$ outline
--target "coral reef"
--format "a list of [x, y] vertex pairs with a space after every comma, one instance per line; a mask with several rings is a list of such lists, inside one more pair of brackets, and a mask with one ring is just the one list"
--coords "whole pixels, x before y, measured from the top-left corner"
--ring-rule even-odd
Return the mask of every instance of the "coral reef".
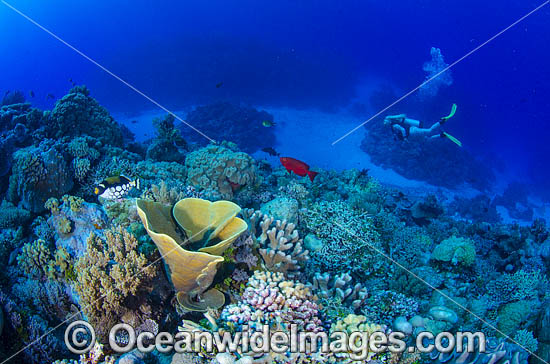
[[471, 240], [454, 236], [446, 239], [436, 246], [435, 247], [432, 253], [432, 259], [443, 262], [447, 262], [455, 265], [470, 266], [474, 263], [476, 256], [475, 246]]
[[12, 204], [4, 200], [0, 203], [0, 228], [2, 229], [15, 228], [21, 226], [23, 226], [30, 220], [31, 216], [30, 212], [24, 209], [17, 208]]
[[362, 287], [360, 283], [353, 285], [351, 276], [347, 273], [343, 273], [332, 277], [328, 272], [322, 273], [317, 272], [313, 279], [313, 288], [315, 291], [317, 296], [322, 299], [327, 299], [336, 297], [341, 303], [349, 306], [353, 309], [358, 309], [364, 302], [367, 296], [367, 290]]
[[321, 249], [310, 254], [312, 263], [319, 267], [318, 271], [327, 271], [336, 273], [357, 272], [364, 276], [390, 273], [385, 267], [386, 261], [379, 259], [379, 253], [382, 249], [375, 229], [370, 220], [364, 218], [345, 203], [340, 201], [329, 202], [323, 201], [314, 203], [305, 212], [302, 217], [307, 230], [314, 234], [324, 242]]
[[9, 186], [8, 197], [14, 203], [19, 203], [24, 208], [33, 212], [40, 212], [44, 211], [44, 204], [49, 197], [59, 197], [69, 191], [73, 186], [73, 182], [69, 167], [65, 161], [62, 155], [51, 142], [45, 141], [38, 147], [30, 147], [19, 150], [14, 153], [14, 164]]
[[45, 208], [51, 212], [51, 216], [47, 220], [49, 225], [55, 233], [56, 237], [56, 246], [64, 248], [69, 252], [71, 256], [78, 258], [84, 255], [86, 248], [86, 241], [90, 234], [96, 232], [100, 231], [107, 226], [107, 216], [103, 210], [99, 205], [87, 202], [78, 197], [68, 195], [64, 195], [60, 200], [53, 198], [48, 199], [45, 204]]
[[[147, 232], [159, 250], [166, 264], [170, 270], [170, 278], [176, 290], [178, 303], [187, 310], [198, 311], [205, 311], [210, 308], [219, 308], [224, 304], [225, 300], [224, 294], [214, 288], [208, 289], [212, 282], [216, 273], [218, 264], [224, 261], [222, 255], [231, 245], [234, 240], [247, 229], [247, 223], [235, 216], [240, 210], [239, 206], [228, 201], [218, 201], [214, 203], [204, 200], [193, 198], [187, 198], [176, 203], [173, 208], [159, 203], [143, 200], [137, 200], [138, 213]], [[181, 228], [185, 233], [185, 240], [177, 233]], [[177, 224], [173, 222], [172, 215]]]
[[254, 160], [248, 155], [242, 152], [236, 152], [222, 145], [210, 145], [201, 149], [188, 154], [186, 160], [185, 164], [188, 170], [187, 183], [188, 184], [205, 191], [208, 196], [215, 199], [231, 199], [235, 191], [245, 186], [253, 184], [256, 178], [256, 169]]
[[406, 178], [425, 181], [438, 186], [457, 187], [466, 183], [484, 192], [495, 180], [494, 172], [467, 151], [459, 148], [454, 144], [443, 138], [437, 138], [421, 143], [413, 141], [395, 141], [390, 129], [381, 120], [371, 122], [366, 125], [367, 132], [361, 143], [361, 149], [367, 153], [375, 164], [387, 168], [391, 168]]
[[[55, 363], [203, 363], [222, 364], [279, 363], [304, 364], [368, 362], [388, 364], [449, 363], [527, 363], [529, 351], [548, 361], [550, 350], [549, 311], [550, 233], [543, 206], [530, 197], [526, 184], [512, 183], [499, 196], [491, 191], [477, 193], [383, 185], [364, 170], [320, 170], [314, 184], [238, 150], [232, 141], [202, 147], [185, 142], [172, 116], [155, 120], [156, 138], [138, 143], [90, 95], [86, 87], [75, 87], [49, 111], [38, 110], [16, 98], [0, 108], [0, 264], [0, 311], [1, 357], [15, 356], [17, 362], [50, 362], [70, 355], [59, 342], [59, 332], [44, 335], [70, 317], [89, 320], [100, 339], [90, 353]], [[489, 351], [483, 354], [434, 353], [421, 358], [418, 352], [400, 355], [368, 352], [365, 360], [356, 359], [351, 351], [340, 353], [221, 353], [203, 348], [197, 355], [131, 352], [114, 356], [103, 346], [110, 326], [118, 322], [130, 324], [137, 332], [186, 331], [252, 334], [264, 323], [276, 330], [288, 331], [290, 323], [312, 332], [403, 331], [411, 343], [421, 331], [439, 332], [480, 331], [491, 337]], [[464, 151], [440, 139], [424, 143], [394, 142], [381, 125], [371, 122], [363, 147], [376, 163], [391, 166], [404, 175], [446, 186], [469, 184], [483, 191], [492, 181], [492, 172]], [[214, 138], [236, 141], [246, 153], [271, 145], [277, 126], [264, 127], [258, 117], [273, 122], [269, 115], [246, 108], [220, 104], [190, 112]], [[100, 180], [122, 174], [139, 179], [143, 189], [134, 190], [122, 200], [97, 200], [92, 191]], [[436, 106], [419, 110], [425, 121], [440, 116]], [[114, 338], [120, 343], [128, 342], [129, 336], [121, 332]], [[381, 91], [373, 99], [386, 98]]]
[[180, 132], [174, 125], [175, 117], [170, 114], [162, 119], [158, 118], [153, 120], [153, 123], [156, 129], [156, 137], [151, 143], [147, 149], [147, 159], [151, 159], [156, 161], [179, 162], [183, 162], [185, 158], [185, 154], [181, 152], [187, 150], [187, 145]]
[[[196, 107], [193, 111], [189, 112], [186, 119], [191, 125], [201, 125], [201, 131], [210, 137], [218, 141], [225, 140], [236, 143], [240, 149], [248, 153], [252, 153], [266, 146], [270, 146], [275, 144], [275, 134], [273, 127], [267, 128], [262, 125], [264, 121], [273, 122], [273, 116], [265, 111], [258, 111], [254, 108], [236, 105], [225, 102], [220, 102], [208, 105]], [[182, 132], [191, 140], [201, 143], [206, 139], [187, 128], [182, 128]]]
[[299, 262], [303, 262], [309, 260], [309, 251], [304, 249], [302, 239], [300, 239], [298, 231], [293, 223], [289, 223], [285, 220], [276, 220], [271, 216], [250, 209], [244, 211], [244, 215], [250, 223], [251, 231], [256, 238], [259, 249], [259, 253], [262, 258], [264, 268], [269, 271], [276, 272], [281, 272], [292, 278], [300, 269]]
[[75, 86], [64, 97], [57, 101], [55, 106], [49, 115], [47, 125], [47, 132], [49, 137], [54, 138], [59, 138], [65, 136], [77, 136], [86, 135], [94, 137], [98, 139], [103, 143], [116, 146], [121, 146], [123, 138], [120, 127], [110, 115], [107, 110], [100, 105], [95, 99], [90, 96], [90, 93], [86, 86]]
[[[87, 239], [86, 252], [75, 264], [76, 278], [75, 290], [79, 297], [79, 302], [84, 312], [100, 337], [104, 339], [112, 325], [119, 322], [133, 308], [140, 307], [147, 295], [141, 294], [152, 290], [150, 283], [152, 279], [157, 273], [155, 266], [150, 265], [144, 255], [136, 251], [138, 243], [136, 238], [121, 228], [114, 228], [104, 232], [105, 240], [93, 234]], [[126, 306], [131, 303], [131, 307]], [[147, 313], [142, 312], [143, 316]]]
[[290, 328], [289, 324], [296, 324], [299, 330], [316, 332], [323, 330], [321, 322], [318, 316], [318, 307], [311, 292], [309, 287], [297, 282], [285, 280], [282, 273], [255, 271], [253, 276], [249, 278], [240, 303], [229, 305], [222, 310], [221, 317], [224, 321], [240, 326], [245, 324], [252, 328], [262, 325], [268, 325], [285, 330]]

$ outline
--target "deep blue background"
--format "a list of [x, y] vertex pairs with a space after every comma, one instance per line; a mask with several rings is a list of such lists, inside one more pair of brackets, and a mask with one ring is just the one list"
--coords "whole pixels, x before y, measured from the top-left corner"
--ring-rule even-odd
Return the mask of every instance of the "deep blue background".
[[[417, 86], [424, 78], [422, 64], [428, 60], [431, 46], [439, 47], [449, 64], [542, 3], [538, 1], [419, 0], [411, 1], [285, 1], [199, 1], [169, 2], [135, 1], [129, 2], [52, 0], [45, 2], [11, 0], [10, 3], [79, 49], [170, 109], [224, 98], [264, 105], [286, 105], [292, 107], [315, 107], [330, 110], [345, 106], [356, 96], [357, 86], [368, 82], [367, 88], [375, 88], [380, 84], [390, 84], [401, 94]], [[451, 101], [459, 104], [459, 113], [449, 124], [448, 131], [460, 138], [468, 149], [479, 155], [506, 162], [509, 172], [517, 176], [529, 176], [541, 186], [546, 186], [550, 173], [548, 164], [550, 127], [550, 4], [452, 69], [454, 84], [442, 92], [435, 103], [415, 103], [415, 110], [404, 110], [397, 105], [391, 112], [405, 112], [420, 119], [447, 113]], [[111, 111], [131, 113], [154, 108], [150, 103], [14, 12], [0, 2], [0, 92], [10, 89], [33, 90], [37, 96], [32, 101], [37, 107], [50, 108], [54, 102], [45, 98], [48, 92], [60, 97], [71, 87], [68, 79], [88, 85], [95, 97]], [[358, 101], [369, 104], [368, 95], [360, 94]]]

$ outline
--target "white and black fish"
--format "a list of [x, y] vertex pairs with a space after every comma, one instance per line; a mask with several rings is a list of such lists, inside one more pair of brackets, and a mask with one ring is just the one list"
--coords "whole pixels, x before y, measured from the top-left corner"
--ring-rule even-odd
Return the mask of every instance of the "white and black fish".
[[94, 194], [106, 199], [110, 199], [110, 200], [123, 198], [133, 188], [140, 189], [140, 184], [139, 179], [131, 180], [125, 176], [121, 175], [107, 178], [96, 186], [94, 190]]

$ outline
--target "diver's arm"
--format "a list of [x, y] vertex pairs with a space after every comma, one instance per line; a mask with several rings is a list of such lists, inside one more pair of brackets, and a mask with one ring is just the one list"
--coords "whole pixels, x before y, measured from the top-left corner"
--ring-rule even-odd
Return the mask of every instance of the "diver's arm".
[[407, 135], [405, 128], [402, 127], [402, 126], [395, 124], [392, 126], [392, 130], [395, 135], [399, 134], [399, 139], [404, 139]]

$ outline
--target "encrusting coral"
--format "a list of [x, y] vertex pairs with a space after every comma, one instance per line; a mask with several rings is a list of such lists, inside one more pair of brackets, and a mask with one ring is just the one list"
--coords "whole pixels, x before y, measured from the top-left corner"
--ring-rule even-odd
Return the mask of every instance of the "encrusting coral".
[[235, 191], [247, 185], [253, 184], [256, 178], [256, 168], [254, 160], [246, 153], [234, 151], [222, 145], [209, 145], [187, 155], [185, 164], [188, 169], [187, 183], [201, 189], [213, 197], [220, 197], [226, 199], [231, 199]]
[[[143, 200], [137, 200], [137, 207], [138, 213], [149, 235], [159, 250], [169, 270], [170, 278], [177, 292], [177, 300], [186, 310], [205, 311], [209, 308], [219, 308], [224, 304], [225, 298], [221, 292], [213, 288], [208, 289], [212, 282], [217, 271], [218, 264], [224, 261], [222, 255], [237, 237], [247, 229], [247, 223], [236, 217], [240, 210], [240, 206], [228, 201], [218, 201], [213, 203], [209, 201], [195, 198], [188, 198], [180, 201], [172, 207], [155, 202]], [[183, 238], [177, 233], [178, 229], [183, 230], [187, 236]], [[177, 227], [172, 219], [172, 215], [177, 223]]]
[[264, 214], [260, 211], [254, 211], [250, 209], [243, 212], [245, 217], [250, 223], [251, 231], [256, 237], [259, 249], [258, 251], [262, 258], [264, 268], [269, 271], [276, 272], [281, 272], [290, 277], [294, 276], [300, 269], [299, 262], [303, 262], [309, 260], [309, 251], [304, 248], [303, 244], [295, 225], [286, 221], [275, 220], [272, 216]]

